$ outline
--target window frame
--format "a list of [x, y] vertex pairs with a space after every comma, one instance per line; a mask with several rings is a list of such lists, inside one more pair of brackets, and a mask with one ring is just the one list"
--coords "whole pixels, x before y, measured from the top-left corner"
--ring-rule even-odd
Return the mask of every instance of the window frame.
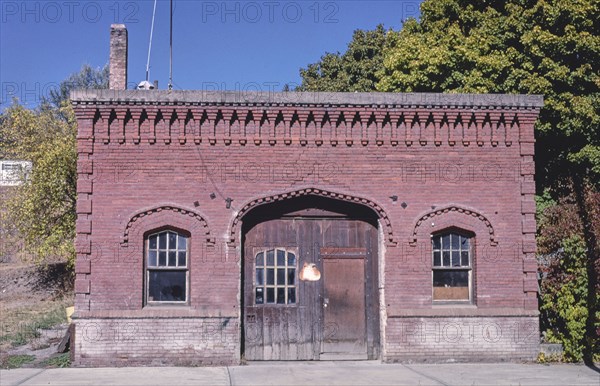
[[[191, 234], [187, 231], [170, 227], [165, 227], [146, 232], [144, 239], [144, 295], [143, 293], [144, 306], [149, 306], [153, 307], [160, 306], [188, 306], [190, 303], [190, 250]], [[150, 272], [181, 272], [185, 272], [185, 301], [171, 300], [150, 300]], [[167, 246], [165, 250], [166, 253], [167, 265], [169, 260], [169, 252], [173, 251], [176, 253], [175, 258], [176, 262], [176, 266], [159, 266], [159, 257], [158, 252], [161, 250], [158, 237], [163, 233], [167, 233]], [[175, 248], [176, 249], [169, 248], [170, 244], [168, 234], [170, 232], [176, 234], [177, 240], [177, 248], [179, 245], [179, 237], [183, 237], [186, 239], [185, 258], [185, 266], [180, 266], [178, 253], [183, 249]], [[157, 266], [149, 266], [150, 246], [150, 239], [153, 235], [157, 237], [157, 248], [152, 250], [157, 250]]]
[[[298, 277], [299, 271], [299, 257], [297, 249], [281, 247], [270, 247], [266, 248], [257, 248], [253, 251], [252, 266], [252, 304], [256, 307], [297, 307], [299, 301], [298, 297], [299, 293], [299, 281]], [[277, 268], [282, 267], [277, 264], [277, 250], [285, 251], [285, 263], [286, 283], [282, 285], [277, 284]], [[277, 303], [277, 288], [284, 288], [286, 303]], [[267, 268], [274, 268], [274, 285], [267, 284]], [[287, 284], [287, 275], [290, 268], [294, 268], [294, 285]], [[274, 288], [274, 303], [267, 303], [267, 288]], [[262, 303], [257, 303], [256, 291], [261, 286], [264, 290]], [[273, 251], [274, 255], [274, 265], [267, 265], [267, 251]], [[263, 268], [263, 284], [258, 284], [257, 275], [257, 269]], [[294, 303], [288, 303], [288, 289], [294, 288]], [[257, 265], [257, 258], [260, 253], [263, 253], [263, 264], [260, 266]], [[294, 265], [290, 265], [288, 259], [290, 253], [294, 255], [295, 259]]]
[[[436, 232], [430, 235], [431, 241], [431, 271], [432, 303], [435, 305], [471, 305], [475, 304], [474, 277], [474, 267], [476, 238], [474, 233], [469, 231], [458, 228], [449, 228]], [[441, 272], [456, 271], [467, 272], [468, 299], [435, 299], [434, 294], [434, 275], [436, 271]], [[468, 265], [462, 265], [462, 257], [461, 252], [464, 252], [459, 241], [459, 249], [458, 249], [460, 264], [459, 266], [452, 266], [452, 252], [456, 251], [452, 246], [452, 236], [460, 236], [469, 239], [468, 258]], [[443, 254], [444, 250], [450, 252], [450, 265], [444, 267]], [[444, 248], [442, 237], [446, 235], [450, 235], [449, 245], [448, 248]], [[437, 250], [440, 254], [440, 266], [435, 266], [435, 253]], [[436, 249], [433, 242], [435, 238], [440, 238], [440, 248]]]

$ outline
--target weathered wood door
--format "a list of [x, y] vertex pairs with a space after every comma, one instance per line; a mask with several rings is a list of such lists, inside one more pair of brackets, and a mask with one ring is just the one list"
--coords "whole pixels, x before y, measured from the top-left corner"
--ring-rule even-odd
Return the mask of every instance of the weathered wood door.
[[[312, 216], [296, 213], [280, 216], [275, 219], [259, 220], [244, 229], [243, 297], [242, 338], [244, 358], [248, 360], [308, 360], [331, 359], [373, 359], [379, 356], [379, 330], [377, 286], [377, 229], [373, 223], [336, 214], [331, 215], [323, 211], [311, 211]], [[301, 281], [299, 273], [305, 267], [318, 276], [307, 275]]]
[[366, 313], [365, 302], [365, 270], [366, 248], [321, 248], [321, 255], [323, 263], [323, 276], [324, 290], [323, 299], [324, 329], [320, 359], [367, 359]]

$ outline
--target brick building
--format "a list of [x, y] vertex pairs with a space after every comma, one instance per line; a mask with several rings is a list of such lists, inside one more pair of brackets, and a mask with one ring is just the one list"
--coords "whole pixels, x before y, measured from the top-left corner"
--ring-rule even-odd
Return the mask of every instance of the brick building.
[[534, 156], [534, 125], [543, 101], [540, 96], [358, 93], [282, 93], [126, 90], [127, 35], [123, 25], [113, 25], [111, 35], [111, 90], [77, 91], [71, 94], [78, 122], [78, 205], [74, 358], [77, 365], [237, 364], [244, 360], [379, 359], [385, 361], [419, 361], [534, 360], [539, 350], [535, 249]]

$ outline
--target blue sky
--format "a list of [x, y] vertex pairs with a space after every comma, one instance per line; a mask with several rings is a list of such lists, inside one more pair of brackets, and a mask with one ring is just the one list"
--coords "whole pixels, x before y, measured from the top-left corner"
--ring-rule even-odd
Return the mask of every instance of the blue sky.
[[[173, 77], [175, 89], [280, 90], [286, 82], [292, 85], [300, 82], [299, 69], [318, 60], [326, 52], [344, 51], [355, 29], [372, 29], [380, 22], [387, 28], [400, 29], [403, 19], [418, 16], [419, 1], [214, 1], [174, 0], [174, 17]], [[11, 103], [12, 96], [16, 96], [28, 107], [35, 107], [43, 95], [86, 63], [99, 68], [108, 62], [110, 23], [125, 23], [129, 34], [129, 77], [130, 87], [144, 79], [147, 56], [153, 1], [93, 1], [71, 0], [45, 1], [17, 1], [3, 0], [0, 4], [0, 60], [1, 110]], [[169, 0], [158, 0], [151, 60], [150, 80], [158, 80], [160, 89], [167, 88], [169, 71]]]

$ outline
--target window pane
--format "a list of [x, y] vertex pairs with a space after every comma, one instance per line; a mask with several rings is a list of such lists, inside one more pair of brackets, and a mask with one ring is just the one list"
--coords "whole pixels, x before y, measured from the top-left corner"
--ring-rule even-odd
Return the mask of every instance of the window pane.
[[288, 304], [295, 304], [296, 302], [296, 292], [295, 288], [288, 288]]
[[276, 283], [274, 282], [275, 278], [274, 277], [275, 273], [273, 268], [269, 268], [268, 270], [267, 268], [267, 285], [273, 285]]
[[441, 247], [441, 237], [439, 236], [434, 236], [432, 239], [433, 245], [433, 249], [440, 249]]
[[167, 247], [167, 236], [165, 232], [159, 234], [159, 248], [162, 249], [166, 249]]
[[267, 293], [267, 303], [274, 303], [275, 301], [275, 292], [274, 288], [268, 288], [266, 289]]
[[285, 285], [286, 276], [285, 272], [285, 268], [278, 268], [277, 271], [277, 284], [280, 285]]
[[286, 265], [285, 258], [285, 251], [281, 250], [277, 250], [277, 265], [280, 266], [284, 266]]
[[459, 267], [460, 265], [460, 258], [459, 251], [452, 250], [452, 266], [455, 267]]
[[465, 251], [462, 251], [461, 254], [461, 265], [464, 266], [469, 266], [469, 253]]
[[167, 258], [166, 252], [162, 251], [164, 252], [159, 252], [159, 266], [166, 266], [167, 264], [166, 260]]
[[264, 302], [264, 289], [260, 287], [255, 289], [255, 303], [258, 304], [263, 304]]
[[263, 285], [264, 283], [264, 269], [260, 268], [256, 269], [256, 284], [259, 285]]
[[168, 232], [169, 245], [168, 246], [169, 249], [177, 249], [177, 236], [176, 234], [172, 232]]
[[468, 250], [469, 248], [469, 238], [462, 236], [461, 237], [461, 249], [464, 250]]
[[264, 257], [263, 252], [261, 252], [256, 255], [256, 265], [259, 266], [264, 266]]
[[186, 253], [185, 251], [182, 251], [178, 252], [178, 266], [186, 266]]
[[468, 271], [456, 270], [437, 270], [433, 272], [433, 294], [434, 300], [469, 300]]
[[157, 252], [155, 251], [149, 251], [148, 260], [148, 266], [153, 267], [157, 265]]
[[175, 267], [176, 265], [176, 257], [177, 259], [176, 253], [175, 251], [172, 251], [168, 252], [168, 254], [169, 259], [168, 260], [168, 266]]
[[296, 259], [295, 254], [290, 252], [289, 254], [288, 252], [288, 265], [290, 266], [294, 266], [295, 268], [296, 263]]
[[459, 249], [459, 240], [460, 236], [456, 234], [451, 234], [451, 246], [453, 250], [455, 249]]
[[183, 236], [179, 235], [181, 236], [178, 236], [178, 249], [181, 250], [186, 250], [187, 244], [187, 238]]
[[157, 249], [157, 236], [155, 235], [149, 237], [149, 249]]
[[274, 250], [270, 250], [268, 251], [267, 252], [267, 260], [266, 264], [270, 266], [274, 266]]
[[442, 236], [442, 245], [443, 249], [449, 249], [450, 245], [450, 235], [448, 234], [446, 234]]
[[287, 282], [288, 285], [294, 285], [295, 283], [295, 268], [290, 268], [292, 269], [288, 269]]
[[448, 251], [444, 251], [443, 254], [443, 266], [450, 266], [450, 252]]
[[434, 251], [433, 254], [433, 265], [436, 266], [441, 266], [441, 255], [440, 251]]
[[277, 291], [277, 304], [285, 304], [285, 288], [278, 288]]
[[186, 301], [186, 271], [166, 271], [149, 271], [149, 301]]

